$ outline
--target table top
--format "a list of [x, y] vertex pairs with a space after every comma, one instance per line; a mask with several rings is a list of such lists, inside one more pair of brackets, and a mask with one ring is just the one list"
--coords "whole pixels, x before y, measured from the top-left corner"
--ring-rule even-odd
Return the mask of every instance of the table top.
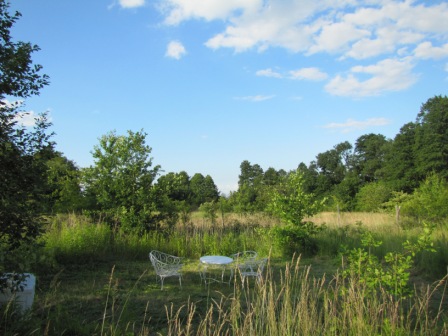
[[201, 263], [207, 264], [220, 265], [225, 265], [233, 262], [233, 259], [229, 257], [225, 256], [211, 255], [213, 256], [202, 256], [200, 259]]

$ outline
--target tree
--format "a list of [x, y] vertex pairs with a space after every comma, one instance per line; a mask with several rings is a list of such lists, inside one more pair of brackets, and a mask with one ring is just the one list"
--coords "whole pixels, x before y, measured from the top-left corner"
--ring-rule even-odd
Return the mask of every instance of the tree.
[[238, 191], [231, 196], [235, 204], [236, 210], [239, 212], [252, 212], [264, 209], [265, 204], [263, 202], [259, 202], [261, 199], [263, 186], [264, 174], [263, 169], [257, 164], [252, 165], [249, 161], [245, 160], [240, 164], [240, 172], [238, 184]]
[[383, 166], [386, 147], [388, 141], [383, 134], [371, 134], [364, 135], [358, 138], [355, 145], [354, 156], [354, 169], [359, 175], [364, 182], [371, 182], [376, 181], [380, 178], [379, 174]]
[[165, 193], [171, 199], [175, 201], [190, 201], [191, 196], [190, 183], [190, 179], [188, 175], [184, 170], [179, 173], [175, 173], [171, 172], [165, 175], [159, 177], [157, 181], [157, 187]]
[[[49, 153], [53, 151], [53, 145], [50, 140], [51, 135], [47, 134], [47, 130], [50, 126], [45, 113], [41, 114], [35, 121], [34, 129], [27, 129], [18, 124], [18, 117], [24, 112], [19, 109], [24, 105], [18, 101], [10, 103], [5, 98], [22, 99], [38, 94], [40, 89], [48, 84], [48, 77], [39, 73], [42, 67], [38, 65], [34, 65], [31, 59], [31, 54], [40, 48], [24, 42], [14, 42], [9, 31], [20, 16], [18, 12], [12, 15], [8, 11], [9, 5], [5, 0], [0, 0], [0, 177], [0, 274], [6, 271], [22, 273], [29, 271], [28, 267], [32, 262], [30, 256], [35, 248], [36, 238], [40, 235], [43, 224], [43, 216], [44, 193], [46, 186], [46, 167], [45, 163]], [[11, 278], [2, 276], [0, 280], [0, 291], [7, 287], [9, 280], [19, 284], [25, 277]]]
[[447, 179], [448, 175], [448, 96], [435, 96], [422, 105], [416, 121], [417, 124], [415, 146], [416, 169], [420, 176], [420, 180], [423, 180], [429, 173], [434, 172], [440, 174]]
[[192, 203], [195, 207], [199, 207], [202, 203], [208, 202], [217, 201], [219, 197], [219, 193], [218, 189], [210, 175], [206, 175], [205, 178], [201, 173], [197, 173], [190, 179], [190, 188], [192, 195]]
[[120, 136], [114, 130], [100, 138], [99, 145], [95, 146], [93, 151], [94, 165], [84, 170], [85, 187], [87, 194], [93, 195], [97, 205], [97, 209], [115, 217], [119, 224], [128, 229], [134, 229], [145, 230], [151, 227], [156, 204], [154, 200], [152, 185], [159, 171], [159, 166], [152, 167], [152, 160], [149, 156], [152, 149], [145, 142], [147, 133], [127, 131], [127, 136]]
[[385, 183], [381, 181], [377, 182], [373, 182], [366, 184], [361, 188], [356, 196], [357, 206], [357, 210], [362, 211], [373, 212], [385, 209], [385, 204], [392, 196], [392, 191], [390, 187]]
[[331, 150], [318, 154], [316, 163], [319, 170], [319, 173], [327, 179], [330, 186], [336, 185], [342, 182], [348, 169], [347, 165], [350, 159], [352, 146], [349, 142], [346, 141], [337, 145]]
[[[17, 12], [11, 15], [8, 11], [9, 5], [5, 0], [0, 0], [0, 177], [0, 253], [2, 257], [0, 264], [0, 273], [6, 268], [10, 271], [24, 271], [22, 263], [27, 261], [20, 258], [18, 251], [29, 243], [33, 243], [40, 233], [42, 225], [42, 208], [46, 179], [46, 161], [47, 153], [52, 150], [51, 135], [47, 134], [47, 130], [50, 126], [45, 113], [38, 118], [33, 129], [29, 130], [19, 125], [17, 117], [21, 115], [23, 106], [21, 102], [9, 103], [6, 98], [21, 99], [36, 95], [48, 82], [48, 76], [40, 74], [41, 66], [33, 64], [31, 54], [40, 48], [24, 42], [14, 42], [10, 34], [11, 28], [21, 15]], [[0, 283], [0, 289], [5, 285], [3, 277]]]
[[419, 178], [416, 169], [415, 148], [416, 150], [415, 142], [416, 124], [411, 122], [401, 127], [400, 132], [396, 135], [394, 139], [387, 148], [385, 156], [384, 165], [381, 173], [386, 181], [391, 185], [394, 190], [410, 193], [418, 186]]
[[56, 152], [52, 158], [48, 160], [46, 164], [47, 168], [47, 187], [48, 189], [46, 193], [47, 198], [46, 205], [46, 212], [56, 212], [54, 213], [80, 211], [85, 207], [85, 200], [82, 194], [80, 185], [81, 173], [80, 171], [73, 161], [69, 160], [60, 153]]
[[281, 186], [272, 192], [271, 200], [268, 206], [268, 211], [279, 218], [284, 223], [284, 227], [274, 227], [273, 232], [274, 236], [287, 253], [294, 253], [298, 248], [300, 252], [314, 253], [316, 250], [316, 245], [312, 238], [320, 229], [313, 223], [308, 221], [304, 221], [305, 218], [311, 217], [319, 212], [323, 207], [325, 200], [318, 201], [313, 194], [305, 193], [303, 187], [304, 179], [302, 173], [298, 171], [294, 171], [289, 173], [288, 177], [284, 180]]
[[12, 15], [8, 11], [9, 3], [4, 0], [0, 0], [0, 100], [2, 100], [7, 96], [25, 98], [30, 96], [39, 94], [40, 89], [49, 84], [49, 78], [46, 74], [41, 75], [40, 73], [42, 66], [38, 64], [32, 64], [31, 54], [41, 49], [37, 45], [33, 45], [28, 42], [14, 42], [10, 34], [10, 30], [15, 23], [22, 15], [18, 12]]
[[252, 187], [256, 186], [262, 181], [263, 177], [263, 169], [257, 164], [251, 165], [249, 161], [245, 160], [240, 164], [240, 168], [241, 174], [240, 172], [239, 178], [238, 185], [241, 186], [245, 184], [250, 187]]

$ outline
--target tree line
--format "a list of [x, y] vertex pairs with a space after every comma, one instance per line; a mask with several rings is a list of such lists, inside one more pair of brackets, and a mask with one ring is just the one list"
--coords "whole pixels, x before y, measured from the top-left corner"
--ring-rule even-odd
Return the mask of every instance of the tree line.
[[[303, 189], [320, 199], [327, 198], [327, 208], [348, 211], [379, 211], [393, 204], [400, 205], [426, 182], [445, 185], [448, 174], [448, 97], [439, 95], [428, 99], [421, 107], [415, 121], [403, 125], [397, 135], [392, 139], [387, 139], [384, 135], [371, 133], [360, 136], [354, 144], [345, 141], [322, 153], [317, 154], [316, 158], [308, 164], [301, 162], [296, 169], [304, 175]], [[287, 173], [283, 170], [269, 168], [265, 171], [257, 164], [243, 161], [240, 166], [241, 172], [239, 177], [238, 190], [230, 196], [242, 211], [262, 211], [266, 206], [272, 186], [278, 184]]]

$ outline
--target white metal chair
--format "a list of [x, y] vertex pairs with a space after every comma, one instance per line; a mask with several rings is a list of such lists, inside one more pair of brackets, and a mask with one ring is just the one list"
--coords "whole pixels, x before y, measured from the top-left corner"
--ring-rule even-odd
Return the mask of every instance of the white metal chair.
[[262, 258], [264, 259], [250, 260], [246, 260], [246, 261], [242, 263], [237, 265], [237, 266], [242, 278], [242, 282], [244, 283], [246, 277], [255, 277], [257, 281], [257, 282], [261, 282], [262, 278], [263, 271], [268, 259], [266, 258]]
[[181, 288], [182, 284], [181, 280], [182, 276], [181, 271], [183, 264], [181, 263], [183, 258], [164, 253], [159, 251], [154, 250], [149, 253], [149, 257], [154, 268], [156, 273], [156, 277], [160, 277], [161, 285], [161, 290], [163, 290], [164, 279], [168, 277], [178, 277]]
[[242, 251], [231, 255], [232, 258], [236, 261], [243, 262], [247, 260], [254, 260], [256, 259], [258, 255], [257, 252], [248, 250], [249, 251]]

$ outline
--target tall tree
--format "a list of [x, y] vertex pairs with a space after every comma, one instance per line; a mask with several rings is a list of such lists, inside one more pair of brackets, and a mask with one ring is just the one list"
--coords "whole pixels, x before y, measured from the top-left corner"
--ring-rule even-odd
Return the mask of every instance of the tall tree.
[[[44, 113], [37, 121], [33, 130], [28, 130], [18, 124], [18, 117], [22, 112], [20, 103], [9, 103], [6, 99], [22, 99], [38, 94], [40, 89], [48, 84], [48, 76], [40, 74], [41, 66], [32, 63], [31, 54], [40, 48], [24, 42], [15, 42], [11, 36], [11, 29], [20, 16], [18, 12], [12, 14], [8, 13], [9, 5], [7, 1], [0, 0], [0, 177], [0, 252], [2, 256], [0, 263], [0, 274], [6, 269], [11, 272], [17, 272], [24, 271], [23, 266], [26, 262], [17, 254], [18, 248], [33, 242], [40, 233], [42, 222], [42, 206], [43, 192], [46, 180], [45, 171], [45, 163], [46, 151], [53, 149], [47, 130], [50, 125]], [[0, 290], [5, 284], [5, 279], [0, 277]]]
[[250, 187], [257, 186], [262, 181], [263, 177], [263, 169], [257, 164], [252, 165], [249, 161], [245, 160], [241, 163], [240, 168], [240, 172], [238, 185], [241, 186], [245, 184]]
[[344, 178], [348, 168], [347, 166], [351, 156], [352, 145], [347, 141], [337, 145], [332, 149], [323, 153], [318, 154], [316, 163], [321, 175], [322, 175], [329, 180], [329, 184], [332, 186], [339, 184]]
[[197, 173], [190, 179], [190, 189], [192, 194], [193, 204], [197, 207], [206, 202], [217, 201], [219, 197], [219, 193], [218, 189], [210, 175], [206, 175], [205, 178], [201, 173]]
[[410, 194], [419, 185], [419, 180], [415, 164], [416, 164], [415, 153], [415, 136], [417, 124], [410, 122], [401, 127], [400, 132], [396, 135], [394, 139], [387, 148], [382, 173], [386, 182], [396, 191], [403, 191]]
[[371, 133], [359, 137], [356, 142], [354, 153], [354, 168], [364, 182], [372, 182], [377, 181], [380, 177], [379, 175], [383, 166], [386, 149], [388, 142], [384, 135]]
[[429, 99], [422, 105], [416, 121], [418, 126], [416, 130], [416, 167], [422, 181], [431, 172], [437, 173], [446, 178], [448, 177], [448, 96], [436, 96]]

